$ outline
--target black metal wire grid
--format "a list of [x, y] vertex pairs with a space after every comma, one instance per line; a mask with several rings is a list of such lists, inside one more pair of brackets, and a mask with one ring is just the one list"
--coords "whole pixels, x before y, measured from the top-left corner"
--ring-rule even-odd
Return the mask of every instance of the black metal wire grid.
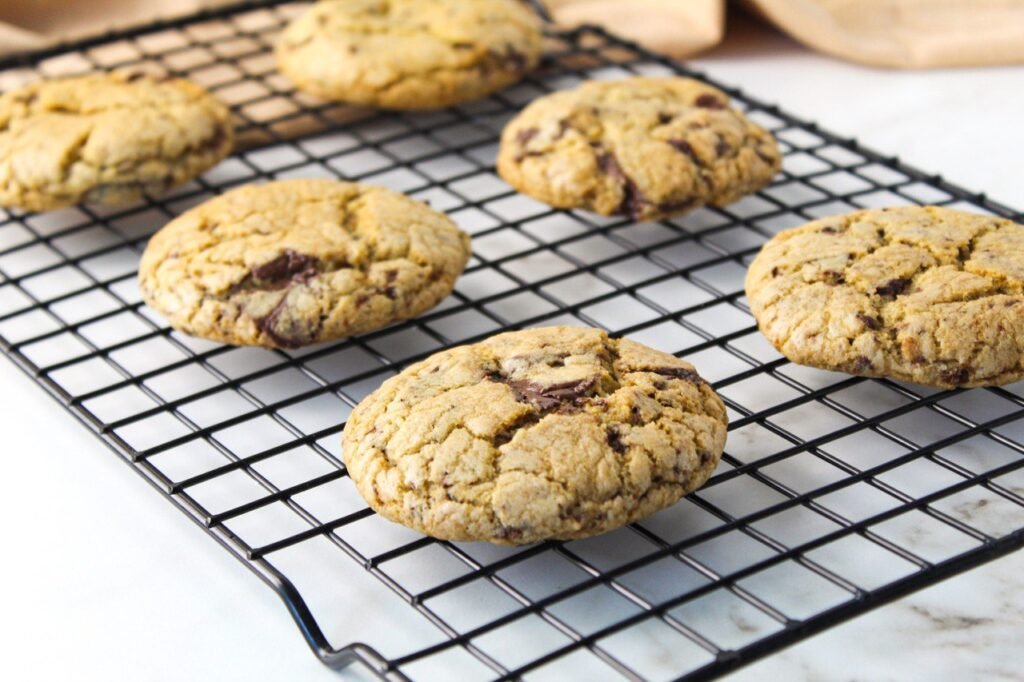
[[[1011, 210], [835, 136], [720, 84], [750, 116], [774, 132], [786, 154], [784, 169], [769, 189], [722, 209], [703, 209], [681, 219], [647, 224], [552, 209], [512, 192], [492, 171], [497, 139], [502, 124], [531, 98], [590, 78], [692, 72], [592, 27], [552, 35], [544, 68], [519, 85], [483, 101], [434, 113], [368, 113], [308, 99], [276, 74], [270, 50], [276, 35], [304, 4], [275, 2], [226, 8], [0, 62], [0, 89], [43, 77], [117, 68], [148, 69], [190, 77], [231, 103], [240, 135], [240, 151], [198, 180], [169, 194], [117, 210], [82, 207], [45, 214], [4, 213], [0, 222], [0, 343], [5, 353], [182, 511], [279, 593], [317, 657], [336, 669], [357, 661], [388, 680], [458, 672], [461, 678], [697, 679], [722, 674], [870, 608], [1024, 546], [1024, 385], [943, 393], [885, 380], [868, 380], [791, 365], [757, 334], [741, 292], [745, 266], [771, 234], [809, 219], [863, 207], [926, 202], [1020, 218]], [[727, 401], [731, 422], [727, 454], [708, 485], [667, 511], [602, 538], [515, 548], [436, 541], [378, 519], [358, 497], [341, 461], [339, 435], [350, 409], [389, 375], [436, 350], [508, 329], [560, 323], [597, 325], [693, 360]], [[340, 342], [293, 352], [230, 348], [179, 335], [141, 304], [135, 281], [136, 261], [149, 235], [179, 212], [234, 185], [274, 178], [320, 175], [384, 184], [430, 202], [474, 235], [474, 257], [451, 298], [421, 318]], [[351, 633], [354, 614], [367, 643], [336, 644], [331, 633]]]

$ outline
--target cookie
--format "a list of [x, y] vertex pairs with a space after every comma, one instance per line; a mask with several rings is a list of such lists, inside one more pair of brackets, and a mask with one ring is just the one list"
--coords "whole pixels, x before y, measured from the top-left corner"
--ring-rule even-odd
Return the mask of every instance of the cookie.
[[705, 204], [723, 206], [765, 186], [778, 171], [782, 160], [773, 136], [731, 107], [726, 94], [697, 80], [678, 77], [589, 81], [573, 90], [553, 93], [535, 100], [504, 127], [497, 163], [499, 174], [518, 191], [558, 208], [583, 208], [605, 215], [622, 214], [637, 220], [656, 220], [680, 215]]
[[450, 293], [469, 256], [469, 237], [444, 216], [421, 203], [385, 188], [323, 179], [302, 179], [243, 186], [202, 204], [177, 217], [152, 237], [140, 262], [139, 280], [144, 301], [167, 318], [172, 327], [193, 335], [230, 344], [293, 348], [368, 331], [414, 316], [434, 306]]
[[233, 149], [234, 132], [229, 109], [200, 86], [186, 80], [137, 74], [103, 74], [40, 82], [0, 96], [0, 205], [36, 211], [52, 209], [85, 202], [106, 205], [124, 204], [186, 182], [224, 159]]
[[762, 332], [779, 351], [793, 362], [862, 376], [885, 377], [944, 388], [1001, 385], [1024, 378], [1024, 227], [1008, 220], [936, 207], [909, 207], [863, 211], [819, 220], [782, 232], [769, 241], [754, 260], [745, 279], [750, 307]]
[[287, 27], [275, 50], [279, 68], [298, 88], [322, 98], [391, 109], [431, 109], [478, 99], [517, 81], [538, 63], [543, 42], [539, 19], [525, 3], [514, 0], [322, 0]]
[[479, 343], [442, 351], [388, 379], [353, 410], [343, 433], [343, 455], [349, 474], [363, 497], [382, 516], [437, 538], [452, 540], [481, 540], [501, 544], [524, 544], [547, 539], [574, 539], [608, 531], [663, 509], [704, 483], [716, 467], [725, 443], [727, 418], [721, 399], [687, 362], [627, 339], [613, 339], [597, 328], [549, 327], [500, 334]]

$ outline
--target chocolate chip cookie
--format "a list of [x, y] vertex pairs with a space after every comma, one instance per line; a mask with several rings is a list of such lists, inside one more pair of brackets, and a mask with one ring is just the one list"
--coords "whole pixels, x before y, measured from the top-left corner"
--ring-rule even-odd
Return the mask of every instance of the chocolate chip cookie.
[[776, 348], [794, 362], [858, 375], [886, 377], [944, 388], [1000, 385], [1024, 378], [1024, 226], [1008, 220], [936, 207], [909, 207], [863, 211], [819, 220], [778, 234], [764, 246], [750, 267], [746, 279], [746, 293], [760, 329]]
[[725, 443], [727, 418], [721, 399], [687, 362], [626, 339], [611, 339], [601, 329], [550, 327], [501, 334], [479, 343], [441, 351], [386, 381], [354, 409], [343, 433], [343, 454], [350, 476], [371, 507], [387, 518], [441, 539], [481, 540], [502, 544], [524, 544], [546, 539], [580, 538], [608, 531], [667, 507], [704, 483], [716, 467]]
[[31, 210], [47, 210], [84, 202], [108, 205], [131, 203], [146, 193], [158, 193], [191, 179], [226, 157], [233, 148], [234, 132], [228, 108], [201, 87], [183, 79], [134, 74], [88, 75], [37, 83], [0, 96], [0, 205]]
[[691, 78], [637, 78], [611, 81], [590, 81], [571, 91], [558, 92], [536, 99], [503, 129], [497, 165], [500, 175], [517, 190], [558, 208], [587, 208], [603, 215], [622, 214], [637, 220], [662, 219], [680, 215], [706, 204], [722, 206], [766, 185], [781, 167], [781, 157], [772, 135], [729, 106], [729, 98], [717, 89]]
[[291, 348], [365, 332], [416, 315], [432, 307], [450, 293], [469, 256], [469, 238], [445, 216], [418, 202], [385, 188], [321, 179], [303, 179], [240, 187], [193, 208], [169, 223], [152, 237], [141, 260], [139, 278], [143, 298], [149, 306], [165, 316], [173, 327], [193, 335], [231, 344]]
[[300, 89], [322, 98], [391, 109], [431, 109], [477, 99], [515, 82], [537, 65], [543, 45], [539, 19], [524, 2], [513, 0], [325, 0], [318, 3], [286, 29], [276, 49], [279, 68]]

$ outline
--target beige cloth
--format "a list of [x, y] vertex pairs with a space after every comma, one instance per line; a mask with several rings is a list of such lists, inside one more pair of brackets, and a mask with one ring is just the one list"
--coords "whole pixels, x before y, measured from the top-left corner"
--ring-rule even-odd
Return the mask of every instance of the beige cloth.
[[[747, 5], [807, 46], [839, 57], [872, 65], [907, 68], [980, 65], [1024, 62], [1024, 0], [744, 0]], [[717, 44], [724, 34], [725, 0], [546, 0], [550, 11], [558, 22], [573, 25], [585, 22], [597, 23], [655, 49], [682, 57]]]
[[0, 0], [0, 54], [10, 53], [43, 48], [61, 41], [97, 35], [112, 29], [132, 27], [160, 19], [190, 14], [209, 6], [227, 4], [232, 0]]
[[[904, 67], [962, 66], [1024, 62], [1024, 0], [743, 0], [747, 4], [784, 31], [811, 47], [843, 58], [879, 66]], [[713, 46], [724, 38], [727, 0], [546, 0], [546, 5], [558, 23], [568, 26], [594, 22], [657, 51], [679, 56], [690, 55]], [[143, 24], [162, 17], [180, 16], [208, 6], [227, 4], [236, 0], [0, 0], [0, 54], [41, 48], [59, 41], [94, 35], [110, 29]]]

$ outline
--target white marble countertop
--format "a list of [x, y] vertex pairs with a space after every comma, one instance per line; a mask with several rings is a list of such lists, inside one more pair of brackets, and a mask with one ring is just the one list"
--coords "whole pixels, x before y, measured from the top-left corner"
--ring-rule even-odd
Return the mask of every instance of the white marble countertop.
[[[0, 512], [6, 520], [0, 578], [7, 587], [0, 675], [6, 679], [112, 679], [325, 680], [338, 678], [314, 660], [276, 596], [135, 476], [7, 361], [0, 368], [4, 457], [0, 459]], [[727, 47], [693, 63], [710, 74], [841, 134], [858, 137], [863, 143], [1014, 206], [1024, 205], [1020, 189], [1024, 135], [1019, 113], [1024, 104], [1024, 66], [920, 73], [878, 71], [845, 64], [811, 53], [768, 31], [748, 29]], [[1024, 679], [1020, 666], [1020, 630], [1024, 617], [1024, 553], [1017, 553], [862, 616], [733, 674], [733, 680], [907, 680]], [[371, 613], [352, 619], [353, 639]]]

